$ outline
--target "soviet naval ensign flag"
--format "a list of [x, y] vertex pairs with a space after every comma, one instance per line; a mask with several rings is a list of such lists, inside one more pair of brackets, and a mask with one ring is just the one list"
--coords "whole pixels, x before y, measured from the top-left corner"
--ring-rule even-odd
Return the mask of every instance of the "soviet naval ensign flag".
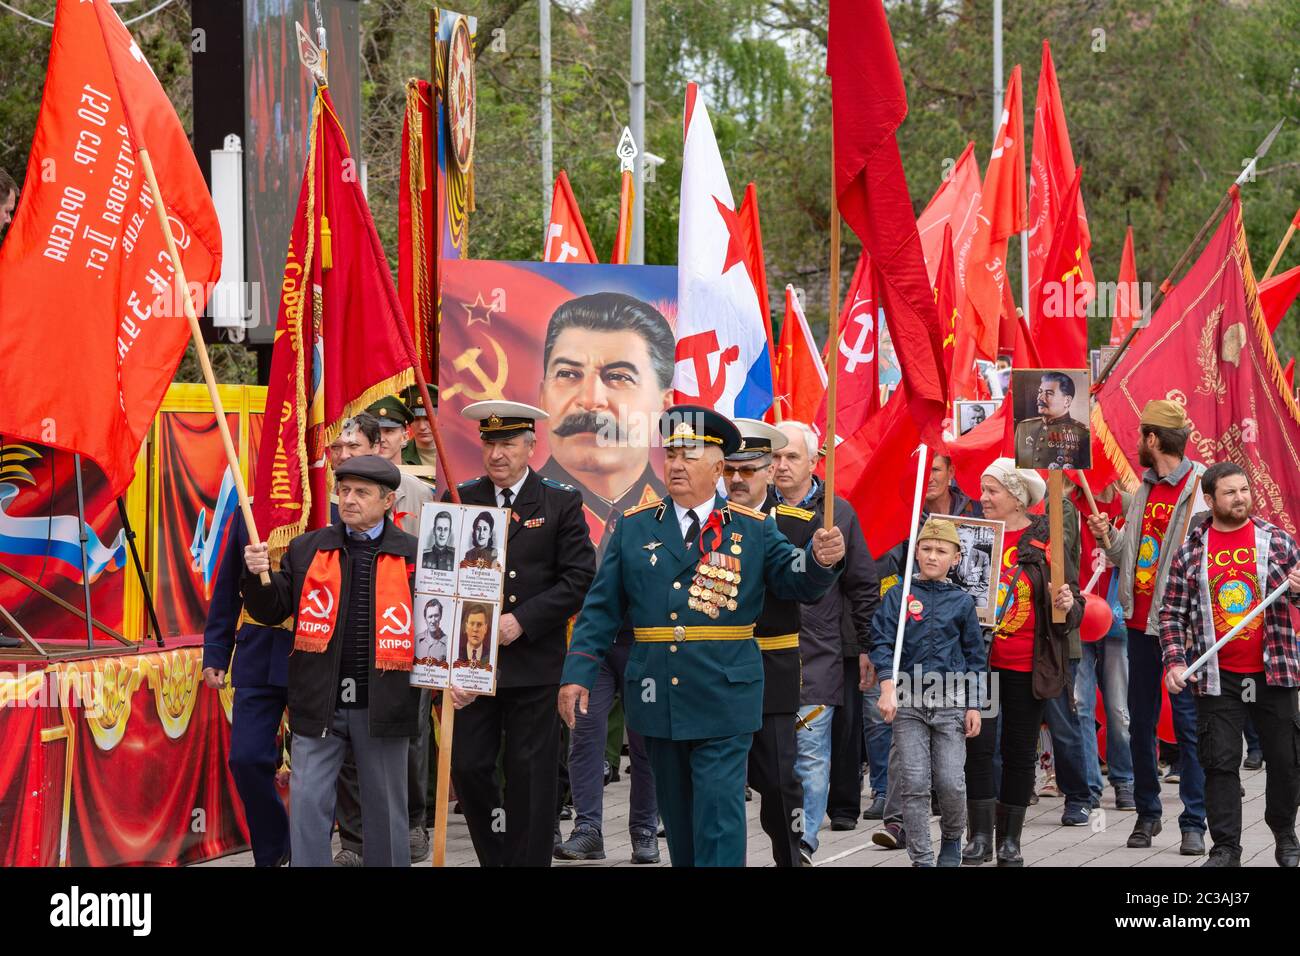
[[0, 410], [0, 433], [83, 454], [98, 463], [115, 495], [132, 481], [136, 455], [191, 337], [165, 240], [139, 154], [148, 151], [196, 310], [201, 313], [209, 286], [220, 273], [220, 232], [211, 198], [179, 119], [137, 45], [106, 0], [64, 1], [57, 6], [44, 94], [19, 205], [0, 254]]

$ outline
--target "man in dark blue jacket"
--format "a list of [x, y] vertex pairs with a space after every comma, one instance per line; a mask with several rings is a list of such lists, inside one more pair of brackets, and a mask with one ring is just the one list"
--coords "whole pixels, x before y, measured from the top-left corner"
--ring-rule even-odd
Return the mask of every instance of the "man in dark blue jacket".
[[256, 866], [279, 866], [287, 860], [289, 853], [288, 817], [273, 782], [279, 759], [276, 737], [287, 703], [287, 668], [292, 636], [286, 628], [259, 624], [245, 614], [240, 592], [244, 548], [249, 544], [247, 531], [241, 512], [235, 512], [216, 578], [204, 632], [203, 675], [207, 686], [215, 690], [222, 688], [229, 670], [234, 691], [229, 765], [238, 793], [244, 805]]

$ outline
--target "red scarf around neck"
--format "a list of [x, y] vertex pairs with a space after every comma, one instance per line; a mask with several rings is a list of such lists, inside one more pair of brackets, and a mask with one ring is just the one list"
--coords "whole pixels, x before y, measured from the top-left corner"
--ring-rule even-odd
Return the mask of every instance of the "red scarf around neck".
[[[377, 669], [411, 671], [414, 660], [411, 597], [407, 564], [402, 555], [382, 553], [377, 554], [374, 601], [375, 617], [374, 627], [375, 665]], [[303, 586], [295, 626], [294, 650], [309, 653], [321, 653], [325, 651], [337, 627], [341, 590], [341, 562], [339, 549], [319, 550], [309, 566]]]

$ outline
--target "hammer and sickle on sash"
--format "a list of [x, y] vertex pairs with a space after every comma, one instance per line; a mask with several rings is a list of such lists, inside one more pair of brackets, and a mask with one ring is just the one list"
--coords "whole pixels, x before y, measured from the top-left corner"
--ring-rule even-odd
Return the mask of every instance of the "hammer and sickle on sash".
[[[409, 634], [411, 629], [411, 608], [404, 604], [387, 607], [382, 615], [383, 619], [390, 622], [392, 626], [386, 625], [380, 628], [379, 634], [391, 633], [398, 635]], [[405, 611], [405, 623], [402, 622], [399, 611]]]
[[332, 594], [328, 591], [324, 592], [326, 600], [322, 601], [320, 597], [322, 589], [314, 589], [305, 596], [314, 607], [304, 607], [303, 612], [323, 620], [328, 619], [333, 610], [334, 602]]
[[455, 372], [468, 372], [478, 382], [480, 389], [476, 391], [464, 382], [458, 382], [447, 389], [442, 395], [445, 400], [462, 393], [472, 401], [505, 400], [503, 389], [508, 377], [508, 357], [499, 343], [489, 335], [483, 334], [493, 349], [497, 365], [497, 376], [493, 380], [482, 368], [479, 361], [483, 351], [480, 347], [469, 347], [452, 361]]
[[693, 363], [699, 393], [695, 396], [683, 395], [700, 403], [712, 407], [723, 393], [726, 383], [726, 366], [739, 359], [739, 348], [734, 344], [720, 352], [717, 378], [710, 378], [708, 363], [709, 356], [720, 350], [715, 329], [686, 336], [676, 343], [675, 358], [678, 362], [689, 358]]

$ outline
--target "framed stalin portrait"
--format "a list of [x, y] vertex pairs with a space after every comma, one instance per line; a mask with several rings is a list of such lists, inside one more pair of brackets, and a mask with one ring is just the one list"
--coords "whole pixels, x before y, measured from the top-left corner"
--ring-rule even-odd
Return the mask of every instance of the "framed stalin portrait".
[[949, 574], [949, 580], [974, 598], [978, 618], [982, 626], [993, 627], [996, 623], [996, 596], [994, 592], [998, 581], [1004, 534], [1004, 523], [996, 520], [946, 515], [931, 515], [932, 518], [949, 521], [955, 525], [961, 542], [960, 560]]
[[1014, 369], [1012, 375], [1012, 413], [1015, 426], [1015, 460], [1017, 468], [1038, 469], [1087, 469], [1091, 467], [1091, 441], [1089, 419], [1089, 399], [1090, 377], [1088, 369]]

